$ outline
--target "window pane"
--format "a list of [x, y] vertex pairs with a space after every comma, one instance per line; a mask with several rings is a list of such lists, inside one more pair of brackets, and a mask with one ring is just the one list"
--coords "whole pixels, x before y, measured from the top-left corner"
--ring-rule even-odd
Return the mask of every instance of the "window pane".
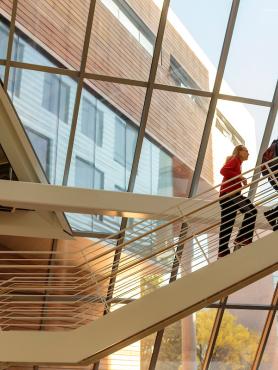
[[68, 123], [69, 114], [69, 110], [70, 90], [70, 86], [65, 83], [66, 82], [60, 81], [60, 89], [59, 114], [60, 118], [66, 123]]
[[[3, 22], [1, 18], [0, 19], [0, 59], [6, 59], [7, 48], [8, 44], [8, 38], [9, 26], [4, 23]], [[1, 66], [1, 71], [3, 68], [3, 66]]]
[[[61, 184], [63, 178], [67, 147], [70, 131], [70, 125], [64, 123], [65, 116], [60, 117], [59, 111], [68, 112], [68, 121], [71, 121], [74, 102], [75, 98], [76, 84], [73, 80], [65, 76], [60, 76], [29, 70], [21, 70], [22, 74], [21, 79], [20, 96], [11, 95], [14, 104], [18, 114], [24, 126], [32, 131], [45, 138], [51, 142], [51, 153], [49, 157], [49, 169], [48, 171], [50, 183]], [[59, 85], [62, 81], [68, 86], [70, 86], [69, 95], [67, 99], [61, 99]], [[39, 159], [42, 159], [39, 146], [35, 148]], [[59, 110], [58, 101], [61, 107], [62, 103], [68, 105]], [[45, 158], [41, 164], [45, 169]], [[13, 73], [14, 68], [11, 68], [11, 73]], [[15, 69], [16, 73], [19, 71]]]
[[123, 122], [117, 117], [116, 116], [115, 123], [116, 123], [115, 128], [115, 142], [114, 159], [121, 164], [124, 165], [126, 164], [126, 124]]
[[162, 47], [162, 54], [156, 78], [156, 82], [170, 85], [179, 86], [171, 74], [171, 54], [190, 78], [203, 90], [212, 90], [222, 47], [232, 1], [230, 0], [223, 1], [219, 0], [208, 1], [204, 0], [171, 0], [170, 4]]
[[[227, 156], [230, 156], [235, 146], [239, 144], [243, 144], [247, 147], [250, 154], [248, 161], [245, 161], [242, 166], [242, 173], [255, 167], [256, 161], [261, 141], [265, 127], [269, 110], [268, 108], [259, 106], [252, 106], [245, 104], [222, 100], [218, 101], [207, 149], [203, 167], [201, 174], [201, 179], [198, 190], [199, 193], [213, 186], [220, 184], [223, 178], [220, 172]], [[207, 184], [203, 181], [207, 178], [209, 180]]]
[[[169, 157], [168, 164], [172, 163], [172, 168], [168, 168], [167, 172], [171, 177], [169, 181], [170, 186], [168, 190], [173, 192], [164, 195], [184, 196], [188, 195], [195, 166], [205, 123], [209, 102], [208, 98], [199, 97], [195, 99], [187, 95], [165, 91], [154, 90], [146, 129], [150, 137], [150, 140], [159, 143], [160, 150], [165, 152]], [[142, 171], [140, 174], [140, 168], [145, 171], [145, 179], [146, 185], [150, 180], [153, 185], [158, 181], [159, 174], [158, 163], [158, 150], [151, 150], [152, 160], [149, 154], [144, 155], [144, 145], [143, 150], [140, 160], [139, 167], [136, 181], [142, 183]], [[157, 184], [152, 190], [153, 194], [158, 194]], [[206, 165], [211, 173], [212, 171], [211, 161]], [[147, 174], [145, 161], [149, 161], [148, 168], [151, 168]], [[210, 178], [206, 178], [207, 183]]]
[[259, 341], [260, 336], [266, 317], [267, 312], [263, 311], [233, 310], [225, 310], [220, 329], [217, 339], [211, 363], [211, 368], [232, 369], [250, 369], [254, 358]]
[[[16, 70], [11, 68], [9, 76], [9, 82], [8, 87], [10, 94], [15, 95], [19, 98], [20, 92], [22, 73], [21, 69]], [[0, 18], [0, 59], [6, 59], [7, 48], [8, 44], [8, 36], [9, 28], [7, 24]], [[13, 47], [12, 54], [13, 59], [17, 61], [22, 62], [24, 53], [24, 46], [19, 40], [18, 36], [16, 34], [14, 37], [14, 43]], [[0, 77], [4, 80], [4, 66], [0, 66]]]
[[93, 184], [94, 170], [93, 165], [77, 157], [76, 159], [75, 172], [75, 184], [77, 187], [92, 188], [93, 188]]
[[37, 155], [46, 174], [49, 178], [50, 162], [50, 139], [47, 137], [27, 128], [26, 127], [26, 131], [33, 147]]
[[119, 13], [119, 20], [124, 26], [130, 34], [134, 36], [137, 41], [139, 41], [139, 30], [137, 26], [136, 28], [136, 24], [134, 24], [121, 10]]
[[172, 157], [167, 153], [162, 150], [162, 148], [157, 147], [153, 147], [153, 151], [157, 153], [154, 154], [158, 157], [157, 163], [158, 169], [158, 182], [154, 185], [153, 186], [155, 189], [157, 185], [157, 191], [154, 191], [154, 194], [166, 195], [170, 195], [169, 196], [173, 194], [173, 164]]
[[[115, 190], [115, 184], [126, 190], [128, 184], [131, 167], [126, 164], [126, 127], [132, 127], [136, 135], [136, 138], [132, 136], [134, 140], [138, 137], [136, 129], [143, 105], [145, 89], [102, 82], [97, 81], [94, 89], [90, 81], [86, 80], [82, 91], [80, 111], [78, 117], [78, 122], [75, 137], [68, 184], [71, 186], [76, 186], [75, 179], [75, 170], [76, 162], [73, 158], [78, 157], [90, 163], [96, 168], [103, 173], [104, 180], [102, 186], [100, 177], [98, 183], [94, 177], [93, 188], [97, 189], [101, 187], [107, 190]], [[120, 219], [106, 216], [97, 216], [93, 218], [93, 226], [87, 220], [83, 222], [82, 230], [86, 229], [95, 232], [105, 232], [109, 233], [119, 227]], [[97, 112], [96, 133], [96, 142], [85, 134], [85, 125], [83, 113], [91, 119], [90, 109], [90, 105], [84, 108], [83, 103], [87, 99], [95, 108]], [[76, 229], [80, 228], [75, 221]], [[119, 127], [116, 120], [121, 122]]]
[[149, 76], [155, 42], [160, 16], [161, 10], [154, 1], [149, 1], [109, 0], [97, 0], [96, 5], [86, 71], [92, 73], [147, 81]]
[[94, 139], [95, 135], [95, 108], [94, 103], [83, 97], [82, 101], [81, 122], [81, 130], [83, 134], [92, 139]]
[[[81, 103], [73, 150], [73, 156], [77, 156], [94, 164], [94, 166], [104, 173], [105, 181], [105, 190], [114, 190], [115, 185], [120, 186], [126, 190], [131, 168], [131, 164], [133, 159], [135, 142], [137, 138], [137, 130], [145, 95], [145, 89], [97, 81], [95, 88], [92, 88], [91, 81], [86, 80], [82, 93]], [[96, 109], [96, 123], [96, 133], [94, 130], [94, 141], [89, 136], [91, 132], [85, 133], [85, 127], [88, 131], [88, 122], [91, 123], [91, 113], [89, 113], [93, 108], [89, 105], [83, 107], [83, 99], [87, 99]], [[69, 183], [74, 185], [74, 163], [71, 164]], [[127, 149], [128, 147], [129, 163], [127, 161]]]
[[58, 115], [59, 93], [59, 76], [54, 75], [46, 73], [45, 74], [43, 92], [42, 106], [50, 112], [54, 114]]
[[136, 129], [132, 127], [127, 125], [126, 128], [126, 158], [127, 166], [131, 167], [133, 161], [136, 144], [137, 137], [137, 133]]
[[277, 20], [278, 4], [275, 0], [258, 1], [246, 0], [240, 3], [240, 4], [237, 18], [225, 71], [224, 78], [230, 87], [223, 82], [221, 88], [221, 92], [236, 95], [265, 100], [272, 100], [277, 79], [278, 49], [274, 46], [277, 42], [278, 24]]
[[199, 369], [200, 365], [204, 358], [213, 324], [216, 313], [216, 309], [204, 309], [197, 312], [193, 315], [191, 315], [182, 320], [178, 321], [165, 329], [157, 364], [156, 369], [161, 370]]
[[98, 146], [102, 146], [103, 142], [103, 130], [104, 122], [103, 124], [104, 118], [104, 112], [103, 112], [98, 109], [97, 108], [96, 123], [96, 143]]
[[95, 189], [104, 189], [104, 176], [103, 172], [97, 169], [95, 169], [95, 174], [94, 185]]

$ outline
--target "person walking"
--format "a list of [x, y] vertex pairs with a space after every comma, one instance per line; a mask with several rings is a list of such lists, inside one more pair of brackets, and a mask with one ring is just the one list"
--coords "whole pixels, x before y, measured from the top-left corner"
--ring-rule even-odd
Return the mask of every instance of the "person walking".
[[[269, 175], [268, 180], [273, 189], [278, 193], [278, 138], [272, 142], [272, 143], [263, 154], [262, 159], [262, 173], [264, 176]], [[274, 232], [278, 230], [278, 208], [277, 204], [274, 208], [270, 209], [264, 213], [265, 216]], [[267, 168], [265, 162], [268, 162]], [[270, 174], [269, 170], [272, 172]]]
[[242, 195], [241, 194], [241, 187], [247, 185], [247, 180], [241, 174], [241, 168], [242, 162], [247, 160], [249, 156], [248, 149], [243, 145], [239, 145], [234, 148], [232, 155], [227, 158], [225, 163], [220, 172], [223, 177], [223, 179], [220, 190], [220, 195], [221, 219], [219, 241], [218, 257], [224, 257], [230, 253], [229, 247], [229, 243], [238, 210], [245, 215], [240, 228], [234, 242], [234, 250], [238, 250], [241, 246], [246, 245], [252, 242], [257, 214], [257, 210], [248, 198]]

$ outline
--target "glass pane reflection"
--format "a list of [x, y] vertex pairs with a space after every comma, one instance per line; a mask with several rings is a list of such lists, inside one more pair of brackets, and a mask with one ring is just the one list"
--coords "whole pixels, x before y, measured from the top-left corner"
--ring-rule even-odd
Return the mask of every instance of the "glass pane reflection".
[[35, 152], [50, 183], [55, 184], [61, 184], [63, 178], [66, 155], [71, 125], [76, 89], [76, 82], [72, 79], [66, 76], [15, 68], [11, 68], [10, 71], [8, 90], [13, 103], [20, 118]]
[[66, 216], [71, 227], [74, 232], [82, 232], [86, 233], [87, 232], [104, 233], [110, 235], [118, 232], [121, 220], [121, 217], [116, 217], [100, 215], [79, 214], [75, 213], [65, 213]]
[[[166, 163], [164, 155], [164, 168], [161, 169], [161, 174], [173, 174], [166, 184], [165, 179], [160, 183], [168, 186], [163, 190], [169, 193], [164, 195], [183, 196], [187, 196], [189, 191], [198, 153], [209, 104], [210, 99], [191, 95], [159, 90], [155, 90], [153, 93], [146, 130], [149, 135], [156, 138], [161, 147], [167, 148], [167, 154], [169, 157]], [[144, 146], [140, 160], [137, 178], [135, 188], [139, 189], [140, 175], [140, 168], [144, 168], [147, 161], [151, 162], [150, 150], [147, 141]], [[157, 170], [149, 173], [154, 179], [153, 182], [156, 181]], [[154, 152], [154, 160], [159, 161], [156, 157]], [[209, 176], [204, 181], [210, 181]], [[208, 164], [210, 170], [212, 166]], [[172, 195], [170, 193], [172, 187]], [[208, 171], [210, 176], [211, 171]]]
[[[97, 81], [93, 83], [89, 80], [86, 80], [83, 87], [71, 162], [70, 172], [68, 185], [73, 186], [88, 188], [116, 191], [126, 191], [128, 185], [134, 154], [138, 131], [138, 123], [142, 110], [145, 93], [145, 89], [141, 88]], [[129, 105], [124, 107], [122, 103], [129, 99]]]

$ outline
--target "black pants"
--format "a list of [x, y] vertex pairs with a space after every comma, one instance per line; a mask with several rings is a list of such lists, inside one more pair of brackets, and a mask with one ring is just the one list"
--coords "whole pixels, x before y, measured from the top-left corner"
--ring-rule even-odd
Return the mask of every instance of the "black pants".
[[265, 212], [264, 214], [267, 219], [269, 223], [273, 228], [274, 231], [278, 230], [278, 206], [276, 206], [276, 207]]
[[230, 253], [228, 246], [232, 231], [235, 221], [236, 215], [238, 210], [244, 214], [244, 218], [235, 241], [241, 242], [240, 241], [252, 242], [257, 213], [256, 209], [249, 199], [243, 196], [239, 193], [237, 193], [223, 200], [220, 200], [221, 212], [221, 220], [219, 240], [219, 256], [224, 256]]

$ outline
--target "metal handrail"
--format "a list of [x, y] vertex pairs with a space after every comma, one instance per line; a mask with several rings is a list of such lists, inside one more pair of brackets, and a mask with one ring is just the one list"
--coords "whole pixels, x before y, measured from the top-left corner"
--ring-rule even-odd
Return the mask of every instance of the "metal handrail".
[[[74, 329], [100, 317], [104, 308], [116, 302], [117, 308], [128, 299], [135, 299], [169, 282], [174, 256], [179, 258], [179, 275], [184, 275], [215, 260], [218, 253], [219, 199], [224, 200], [239, 191], [236, 190], [219, 198], [216, 191], [220, 187], [218, 185], [192, 198], [188, 206], [188, 201], [184, 201], [155, 217], [161, 224], [151, 229], [144, 219], [112, 236], [120, 238], [124, 233], [126, 238], [120, 245], [104, 239], [91, 243], [78, 251], [67, 251], [66, 256], [63, 251], [56, 250], [52, 252], [38, 251], [0, 251], [1, 264], [0, 271], [0, 325], [3, 330], [13, 330], [14, 328], [33, 329], [38, 327], [39, 322], [43, 321], [43, 327], [51, 329]], [[254, 201], [254, 205], [267, 205], [278, 198], [278, 193], [266, 182], [269, 176], [276, 178], [278, 171], [271, 171], [270, 160], [266, 165], [270, 173], [257, 179], [241, 188], [242, 194], [247, 195], [249, 187], [253, 184], [257, 184], [257, 190]], [[123, 250], [117, 274], [111, 272], [113, 257], [117, 248]], [[114, 291], [108, 289], [108, 293], [114, 293], [110, 300], [105, 299], [111, 277], [117, 277]], [[265, 226], [256, 233], [255, 238], [261, 238], [269, 232]], [[188, 226], [185, 234], [179, 236], [177, 232], [184, 221]], [[182, 256], [176, 254], [176, 248], [182, 244], [185, 245]], [[254, 170], [260, 173], [260, 167], [245, 172], [250, 180]], [[199, 199], [206, 200], [206, 204], [199, 206], [195, 204]], [[263, 215], [258, 215], [257, 220], [266, 225]], [[210, 220], [211, 215], [213, 219], [204, 226], [199, 219]], [[45, 313], [42, 303], [45, 298], [47, 303], [47, 310]], [[47, 271], [51, 271], [51, 280], [47, 281]], [[231, 236], [233, 242], [236, 231], [237, 225]], [[47, 263], [49, 256], [53, 259], [51, 265]], [[210, 234], [210, 240], [206, 241], [205, 234]], [[172, 215], [165, 217], [170, 211]], [[144, 280], [148, 279], [144, 287]], [[228, 183], [239, 176], [226, 182]]]

